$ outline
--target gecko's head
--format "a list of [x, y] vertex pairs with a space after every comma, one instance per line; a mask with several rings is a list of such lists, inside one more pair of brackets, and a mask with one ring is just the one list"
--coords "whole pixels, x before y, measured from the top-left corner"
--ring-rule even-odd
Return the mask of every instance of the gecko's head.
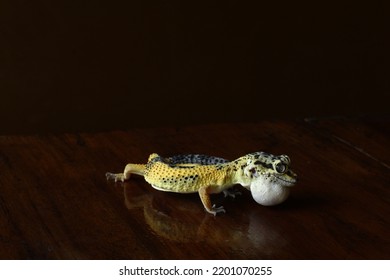
[[268, 206], [279, 204], [286, 200], [290, 192], [290, 187], [294, 185], [297, 180], [297, 176], [290, 168], [291, 163], [290, 158], [286, 155], [277, 156], [262, 152], [246, 155], [246, 165], [244, 169], [244, 174], [249, 180], [249, 185], [252, 195], [252, 196], [257, 203]]

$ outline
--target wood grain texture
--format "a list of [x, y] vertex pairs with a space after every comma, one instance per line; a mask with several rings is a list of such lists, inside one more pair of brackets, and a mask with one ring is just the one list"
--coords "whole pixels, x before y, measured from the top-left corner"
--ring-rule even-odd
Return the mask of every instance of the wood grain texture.
[[[389, 122], [332, 120], [317, 121], [267, 121], [249, 124], [228, 124], [142, 129], [97, 133], [31, 135], [25, 136], [0, 136], [0, 258], [5, 259], [386, 259], [390, 258], [389, 203]], [[105, 171], [121, 172], [127, 162], [144, 163], [152, 151], [166, 156], [184, 153], [202, 153], [233, 159], [251, 151], [265, 151], [277, 154], [287, 154], [291, 157], [293, 170], [299, 175], [299, 181], [286, 203], [275, 207], [264, 207], [256, 204], [247, 191], [243, 190], [243, 195], [234, 199], [215, 194], [212, 198], [215, 203], [224, 205], [228, 213], [214, 217], [205, 212], [197, 194], [185, 195], [160, 192], [153, 189], [139, 176], [125, 183], [106, 182]]]

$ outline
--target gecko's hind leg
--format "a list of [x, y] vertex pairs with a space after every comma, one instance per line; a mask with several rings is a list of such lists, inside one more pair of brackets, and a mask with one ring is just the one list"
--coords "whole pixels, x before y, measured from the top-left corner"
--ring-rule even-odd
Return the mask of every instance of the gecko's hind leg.
[[145, 169], [145, 165], [141, 164], [127, 164], [125, 168], [123, 173], [113, 173], [107, 172], [106, 175], [107, 180], [113, 180], [116, 182], [120, 181], [123, 182], [127, 180], [131, 177], [131, 174], [135, 174], [143, 176], [144, 174]]
[[207, 212], [214, 215], [214, 216], [218, 214], [219, 213], [224, 213], [226, 212], [223, 207], [224, 206], [216, 207], [215, 205], [211, 205], [210, 194], [210, 187], [201, 187], [198, 192], [204, 207]]

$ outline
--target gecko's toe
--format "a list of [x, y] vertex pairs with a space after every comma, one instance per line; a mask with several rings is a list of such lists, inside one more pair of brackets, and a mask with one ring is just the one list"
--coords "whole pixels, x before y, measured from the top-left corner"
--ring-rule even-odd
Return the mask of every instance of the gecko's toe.
[[209, 210], [207, 211], [215, 216], [219, 213], [226, 213], [226, 212], [223, 206], [217, 207], [214, 205], [213, 205], [211, 210]]
[[113, 173], [107, 172], [105, 175], [107, 180], [111, 180], [115, 179], [115, 174]]
[[116, 182], [120, 181], [122, 182], [124, 181], [123, 174], [118, 174], [107, 172], [105, 175], [107, 180], [114, 180]]
[[235, 198], [237, 196], [242, 195], [242, 193], [240, 191], [228, 189], [227, 190], [223, 190], [223, 193], [225, 198], [229, 196], [230, 197]]

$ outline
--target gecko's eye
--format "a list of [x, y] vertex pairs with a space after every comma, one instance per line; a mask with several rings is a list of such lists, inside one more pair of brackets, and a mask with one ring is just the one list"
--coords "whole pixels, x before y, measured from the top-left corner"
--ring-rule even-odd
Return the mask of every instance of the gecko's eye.
[[281, 162], [279, 162], [274, 165], [274, 170], [279, 173], [285, 173], [287, 170], [287, 165]]

